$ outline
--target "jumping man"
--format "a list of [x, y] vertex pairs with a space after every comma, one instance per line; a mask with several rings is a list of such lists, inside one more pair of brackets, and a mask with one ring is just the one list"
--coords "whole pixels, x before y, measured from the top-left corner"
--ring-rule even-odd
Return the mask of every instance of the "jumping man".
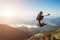
[[43, 21], [44, 16], [49, 16], [51, 14], [43, 15], [43, 13], [44, 12], [40, 11], [37, 17], [38, 18], [36, 18], [39, 23], [38, 26], [42, 27], [43, 26], [48, 25], [45, 23], [41, 23], [42, 19]]

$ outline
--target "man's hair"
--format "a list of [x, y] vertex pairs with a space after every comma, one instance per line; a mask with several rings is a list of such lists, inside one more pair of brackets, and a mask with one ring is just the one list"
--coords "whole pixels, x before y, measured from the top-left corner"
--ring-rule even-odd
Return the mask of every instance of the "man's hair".
[[41, 10], [40, 13], [43, 13]]

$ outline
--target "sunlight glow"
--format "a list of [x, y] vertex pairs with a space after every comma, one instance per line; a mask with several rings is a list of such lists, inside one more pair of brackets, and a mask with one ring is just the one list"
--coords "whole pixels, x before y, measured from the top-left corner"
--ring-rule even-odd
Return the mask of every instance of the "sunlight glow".
[[2, 16], [5, 17], [14, 17], [14, 11], [13, 10], [8, 8], [9, 9], [4, 9], [3, 12]]

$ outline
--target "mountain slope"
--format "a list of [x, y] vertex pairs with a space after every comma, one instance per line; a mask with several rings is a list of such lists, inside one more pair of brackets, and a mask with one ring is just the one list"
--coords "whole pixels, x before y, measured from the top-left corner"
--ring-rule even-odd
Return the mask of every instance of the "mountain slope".
[[55, 35], [60, 36], [60, 29], [57, 29], [54, 33]]
[[30, 34], [25, 32], [21, 30], [19, 30], [17, 29], [4, 24], [0, 24], [0, 39], [4, 39], [5, 40], [5, 39], [10, 40], [22, 40], [22, 39], [30, 37]]

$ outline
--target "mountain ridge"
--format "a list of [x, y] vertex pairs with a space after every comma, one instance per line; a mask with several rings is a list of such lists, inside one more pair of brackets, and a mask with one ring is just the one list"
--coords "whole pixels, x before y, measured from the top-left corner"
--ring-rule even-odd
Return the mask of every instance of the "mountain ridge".
[[13, 40], [21, 40], [25, 38], [27, 38], [31, 36], [30, 34], [21, 30], [19, 30], [10, 26], [9, 26], [5, 24], [0, 24], [0, 39], [4, 38], [2, 39]]

